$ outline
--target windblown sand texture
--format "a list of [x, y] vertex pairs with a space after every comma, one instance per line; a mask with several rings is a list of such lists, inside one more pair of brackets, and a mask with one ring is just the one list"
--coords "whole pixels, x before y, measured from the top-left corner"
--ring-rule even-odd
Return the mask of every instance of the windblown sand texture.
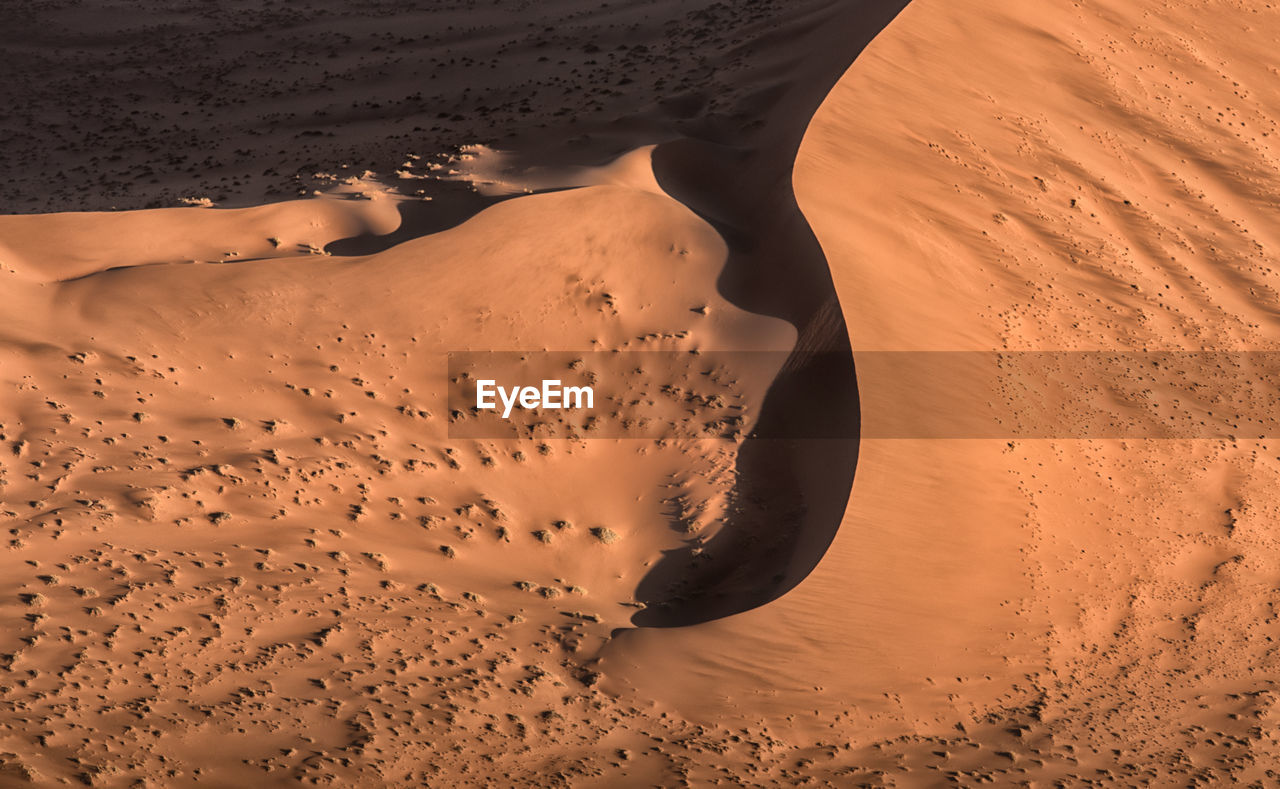
[[[902, 379], [868, 355], [890, 351], [1277, 351], [1276, 205], [1280, 204], [1280, 11], [1260, 2], [902, 2], [403, 5], [250, 2], [205, 7], [39, 4], [12, 9], [0, 256], [0, 786], [1107, 786], [1277, 783], [1278, 442], [1264, 439], [851, 438], [844, 428], [903, 398]], [[798, 351], [787, 364], [746, 368], [734, 380], [750, 432], [731, 439], [450, 439], [445, 367], [448, 351]], [[690, 372], [670, 354], [648, 374], [675, 390]], [[808, 351], [848, 362], [835, 373], [804, 364]], [[953, 408], [986, 406], [961, 389]]]

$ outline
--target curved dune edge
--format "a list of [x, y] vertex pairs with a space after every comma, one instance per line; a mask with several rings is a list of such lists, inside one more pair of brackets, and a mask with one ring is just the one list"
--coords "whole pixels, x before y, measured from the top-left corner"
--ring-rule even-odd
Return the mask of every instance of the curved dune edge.
[[[853, 764], [879, 767], [909, 782], [948, 768], [1045, 780], [1090, 778], [1175, 780], [1194, 774], [1256, 781], [1280, 750], [1255, 723], [1273, 716], [1275, 661], [1266, 636], [1274, 563], [1267, 534], [1280, 501], [1272, 486], [1276, 453], [1267, 441], [863, 440], [852, 500], [834, 544], [801, 586], [763, 609], [677, 633], [648, 633], [632, 658], [654, 676], [673, 677], [693, 663], [693, 678], [640, 686], [691, 715], [708, 708], [719, 721], [771, 713], [817, 738], [832, 725], [854, 742]], [[1276, 157], [1277, 89], [1265, 66], [1279, 26], [1275, 9], [1196, 3], [1177, 8], [1145, 2], [1107, 11], [1039, 2], [1007, 7], [917, 0], [861, 55], [814, 116], [796, 164], [796, 195], [830, 262], [855, 353], [882, 350], [1272, 349], [1280, 336], [1273, 304], [1280, 274], [1267, 263], [1277, 241], [1269, 217], [1280, 181]], [[894, 380], [859, 377], [863, 401], [893, 397]], [[1233, 741], [1253, 755], [1233, 760]]]

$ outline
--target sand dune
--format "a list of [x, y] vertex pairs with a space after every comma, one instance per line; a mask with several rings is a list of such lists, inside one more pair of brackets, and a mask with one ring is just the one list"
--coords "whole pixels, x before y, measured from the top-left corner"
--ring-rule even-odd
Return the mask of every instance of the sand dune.
[[[1211, 435], [1199, 439], [974, 437], [858, 438], [858, 428], [913, 394], [886, 352], [1274, 351], [1275, 107], [1276, 11], [1259, 4], [1006, 5], [919, 0], [881, 3], [580, 5], [496, 9], [243, 5], [187, 11], [156, 3], [149, 15], [66, 7], [15, 10], [20, 68], [0, 221], [0, 587], [0, 786], [817, 785], [855, 786], [1268, 784], [1275, 781], [1274, 546], [1273, 442]], [[730, 400], [740, 427], [721, 436], [460, 438], [447, 356], [467, 351], [574, 352], [600, 365], [646, 353], [640, 388], [611, 415], [625, 425], [665, 396], [708, 431]], [[992, 394], [966, 387], [942, 407], [1029, 414], [1016, 381]], [[197, 67], [177, 67], [191, 49], [210, 50]]]
[[[667, 697], [684, 712], [757, 719], [765, 709], [809, 723], [814, 737], [851, 731], [852, 755], [837, 751], [822, 776], [853, 766], [878, 771], [874, 781], [906, 785], [1024, 781], [1114, 785], [1233, 781], [1263, 785], [1274, 778], [1276, 747], [1269, 731], [1276, 673], [1269, 646], [1267, 519], [1274, 506], [1270, 440], [999, 440], [862, 440], [853, 497], [833, 546], [801, 586], [770, 606], [682, 634], [646, 633], [645, 661], [631, 664], [643, 693], [661, 694], [671, 683], [644, 681], [643, 666], [675, 672], [671, 655], [699, 655], [698, 676]], [[1276, 333], [1268, 222], [1276, 187], [1273, 82], [1267, 76], [1276, 27], [1272, 9], [1208, 4], [1110, 9], [1023, 4], [1015, 8], [916, 1], [869, 47], [830, 94], [809, 129], [796, 166], [796, 193], [831, 265], [857, 359], [860, 351], [1273, 350]], [[879, 363], [858, 368], [863, 404], [892, 401], [902, 380]]]
[[[37, 757], [21, 763], [44, 781], [67, 773], [69, 761], [104, 783], [139, 774], [163, 780], [167, 758], [200, 766], [189, 745], [197, 737], [243, 739], [236, 764], [202, 767], [214, 782], [241, 781], [283, 769], [294, 776], [350, 780], [466, 775], [425, 755], [441, 748], [427, 735], [447, 717], [451, 743], [477, 736], [496, 713], [452, 701], [454, 682], [495, 700], [506, 727], [527, 710], [550, 736], [573, 706], [613, 704], [593, 687], [590, 654], [642, 604], [635, 596], [637, 577], [654, 558], [690, 539], [666, 526], [671, 489], [704, 501], [726, 484], [724, 443], [678, 442], [656, 447], [629, 441], [451, 441], [441, 385], [445, 351], [469, 348], [713, 348], [728, 343], [789, 347], [792, 334], [783, 322], [743, 313], [714, 292], [725, 246], [709, 227], [671, 199], [620, 187], [596, 187], [506, 202], [455, 229], [362, 260], [316, 254], [220, 263], [158, 263], [118, 267], [119, 247], [86, 256], [114, 219], [166, 233], [203, 218], [282, 239], [325, 230], [326, 201], [235, 211], [180, 209], [91, 216], [72, 237], [66, 215], [10, 217], [11, 238], [38, 238], [57, 226], [69, 265], [99, 271], [53, 282], [14, 281], [7, 296], [27, 304], [7, 343], [23, 353], [7, 370], [5, 500], [11, 526], [5, 573], [15, 591], [5, 603], [7, 672], [27, 679], [10, 693], [17, 715], [39, 718], [51, 731]], [[67, 715], [93, 706], [105, 686], [122, 689], [113, 703], [164, 691], [163, 727], [150, 729]], [[410, 730], [377, 735], [360, 720], [415, 694], [419, 710], [456, 707], [455, 712], [410, 712]], [[390, 761], [336, 755], [365, 741], [352, 728], [386, 738], [391, 751], [417, 747]], [[504, 694], [543, 678], [568, 694], [512, 704]], [[310, 732], [309, 697], [335, 717], [328, 732]], [[180, 686], [198, 694], [171, 700], [163, 689]], [[474, 272], [465, 279], [446, 275], [462, 261]], [[663, 298], [674, 283], [689, 303]], [[443, 646], [465, 633], [456, 654]], [[362, 653], [364, 668], [342, 669]]]

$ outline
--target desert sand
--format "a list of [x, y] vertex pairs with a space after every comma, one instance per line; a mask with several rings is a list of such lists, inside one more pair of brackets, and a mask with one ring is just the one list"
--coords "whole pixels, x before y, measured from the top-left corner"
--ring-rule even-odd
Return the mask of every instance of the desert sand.
[[[956, 383], [938, 410], [1009, 414], [1009, 435], [895, 435], [875, 428], [919, 386], [892, 354], [1276, 350], [1277, 46], [1280, 12], [1261, 3], [1013, 3], [577, 4], [503, 8], [231, 4], [203, 11], [30, 6], [14, 12], [12, 49], [24, 59], [14, 82], [0, 226], [0, 786], [779, 786], [1155, 786], [1277, 782], [1276, 683], [1276, 441], [1215, 433], [1176, 438], [1094, 435], [1060, 385], [1045, 386], [1063, 423], [1051, 438], [1017, 432], [1037, 403]], [[451, 352], [649, 353], [643, 377], [697, 421], [713, 418], [706, 381], [722, 384], [742, 427], [723, 436], [459, 438], [445, 360]], [[760, 362], [733, 368], [724, 352], [758, 351]]]

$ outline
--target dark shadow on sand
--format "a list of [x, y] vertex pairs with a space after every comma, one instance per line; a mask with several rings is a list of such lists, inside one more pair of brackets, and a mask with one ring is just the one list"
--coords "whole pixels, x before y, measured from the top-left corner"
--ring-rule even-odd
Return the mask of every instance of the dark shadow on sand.
[[859, 402], [851, 346], [825, 255], [797, 204], [792, 187], [793, 165], [807, 126], [825, 97], [858, 54], [907, 4], [901, 0], [831, 3], [795, 25], [804, 29], [776, 30], [747, 47], [768, 68], [775, 43], [780, 51], [803, 53], [782, 67], [785, 81], [759, 98], [763, 106], [754, 111], [765, 122], [754, 131], [703, 138], [687, 131], [687, 138], [659, 146], [654, 155], [654, 170], [663, 189], [711, 223], [729, 243], [729, 258], [719, 284], [722, 295], [741, 308], [789, 320], [799, 331], [798, 347], [768, 393], [757, 425], [740, 449], [730, 516], [716, 535], [700, 546], [668, 552], [641, 581], [637, 596], [648, 605], [633, 617], [633, 624], [646, 627], [677, 627], [729, 616], [768, 603], [800, 583], [817, 564], [836, 535], [850, 494], [858, 457], [858, 436]]
[[398, 205], [401, 221], [396, 230], [384, 235], [365, 234], [333, 241], [324, 248], [327, 253], [342, 256], [361, 256], [375, 254], [416, 238], [445, 231], [458, 226], [488, 207], [518, 195], [487, 196], [477, 193], [469, 183], [438, 181], [432, 184], [432, 200], [406, 200]]

